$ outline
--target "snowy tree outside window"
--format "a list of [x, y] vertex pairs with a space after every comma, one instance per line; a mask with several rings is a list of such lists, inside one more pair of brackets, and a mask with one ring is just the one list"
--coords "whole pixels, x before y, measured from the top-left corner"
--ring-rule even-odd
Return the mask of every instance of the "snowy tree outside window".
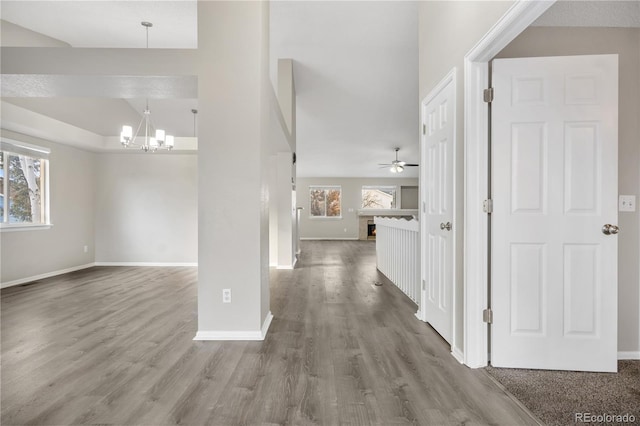
[[46, 191], [47, 187], [46, 182], [48, 159], [48, 150], [43, 148], [37, 148], [27, 144], [15, 143], [3, 140], [0, 153], [0, 224], [4, 227], [27, 225], [48, 225], [48, 202]]
[[396, 186], [362, 186], [362, 209], [396, 209]]
[[322, 217], [337, 218], [341, 217], [341, 187], [310, 186], [310, 217]]

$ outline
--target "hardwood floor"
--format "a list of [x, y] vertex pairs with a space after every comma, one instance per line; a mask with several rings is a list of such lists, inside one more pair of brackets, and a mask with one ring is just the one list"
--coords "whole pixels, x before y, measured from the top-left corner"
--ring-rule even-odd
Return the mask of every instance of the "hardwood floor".
[[[375, 269], [375, 242], [352, 242], [306, 241], [296, 270], [272, 270], [271, 309], [275, 317], [264, 342], [196, 342], [196, 268], [96, 267], [1, 291], [1, 424], [145, 424], [234, 425], [238, 424], [345, 425], [537, 424], [482, 372], [469, 369], [456, 362], [439, 336], [429, 327], [412, 316], [417, 307]], [[374, 286], [375, 280], [384, 280], [384, 286]]]

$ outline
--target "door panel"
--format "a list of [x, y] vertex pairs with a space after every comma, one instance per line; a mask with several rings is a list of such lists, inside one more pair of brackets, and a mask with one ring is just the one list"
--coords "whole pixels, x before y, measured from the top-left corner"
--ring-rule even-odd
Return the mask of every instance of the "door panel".
[[605, 371], [617, 371], [617, 236], [602, 234], [603, 224], [617, 224], [617, 127], [618, 85], [617, 54], [566, 57], [502, 59], [493, 61], [493, 83], [495, 98], [492, 104], [492, 188], [494, 207], [492, 215], [492, 308], [493, 312], [491, 361], [494, 366], [503, 367]]
[[455, 133], [454, 107], [455, 103], [455, 72], [449, 76], [449, 80], [435, 96], [422, 105], [422, 117], [426, 127], [421, 143], [423, 169], [421, 175], [421, 186], [423, 205], [421, 216], [422, 260], [422, 275], [425, 285], [421, 307], [423, 320], [427, 321], [447, 342], [452, 343], [452, 332], [453, 312], [452, 303], [454, 280], [454, 243], [455, 239], [453, 230], [454, 190], [453, 180], [454, 176], [453, 160], [455, 143], [454, 137]]

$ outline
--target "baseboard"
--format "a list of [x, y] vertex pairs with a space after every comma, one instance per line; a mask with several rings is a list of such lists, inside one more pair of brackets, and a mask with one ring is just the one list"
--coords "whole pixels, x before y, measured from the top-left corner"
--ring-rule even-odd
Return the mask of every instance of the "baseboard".
[[261, 340], [265, 340], [263, 339], [266, 338], [267, 333], [273, 319], [273, 315], [272, 315], [271, 311], [269, 311], [263, 323], [261, 330], [262, 338]]
[[425, 322], [422, 311], [419, 308], [418, 310], [415, 314], [415, 317], [419, 320]]
[[616, 354], [618, 355], [618, 360], [640, 360], [640, 351], [620, 351]]
[[283, 270], [291, 270], [295, 269], [295, 266], [297, 262], [297, 257], [295, 257], [292, 265], [276, 265], [276, 269]]
[[191, 267], [198, 266], [198, 262], [95, 262], [95, 266], [128, 266], [137, 267], [135, 266], [144, 267]]
[[[359, 240], [359, 238], [338, 238], [320, 237], [302, 237], [299, 239], [304, 240], [310, 240], [315, 241], [320, 240], [339, 241], [348, 240], [350, 241]], [[362, 240], [365, 241], [367, 240]]]
[[267, 333], [273, 318], [272, 312], [269, 312], [260, 330], [256, 331], [198, 331], [193, 340], [198, 341], [260, 341], [265, 339]]
[[50, 272], [33, 276], [23, 278], [7, 282], [0, 283], [0, 288], [5, 288], [18, 285], [24, 284], [30, 282], [68, 273], [92, 267], [96, 265], [94, 262], [86, 264], [64, 269]]
[[459, 363], [464, 364], [464, 355], [460, 349], [458, 347], [452, 346], [451, 354]]

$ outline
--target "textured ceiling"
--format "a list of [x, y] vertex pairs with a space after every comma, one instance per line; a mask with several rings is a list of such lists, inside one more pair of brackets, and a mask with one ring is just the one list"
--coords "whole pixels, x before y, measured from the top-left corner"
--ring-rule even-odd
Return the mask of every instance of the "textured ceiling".
[[640, 0], [614, 1], [616, 0], [595, 1], [573, 0], [561, 0], [557, 2], [544, 14], [531, 25], [534, 26], [563, 26], [594, 27], [615, 27], [640, 28]]

